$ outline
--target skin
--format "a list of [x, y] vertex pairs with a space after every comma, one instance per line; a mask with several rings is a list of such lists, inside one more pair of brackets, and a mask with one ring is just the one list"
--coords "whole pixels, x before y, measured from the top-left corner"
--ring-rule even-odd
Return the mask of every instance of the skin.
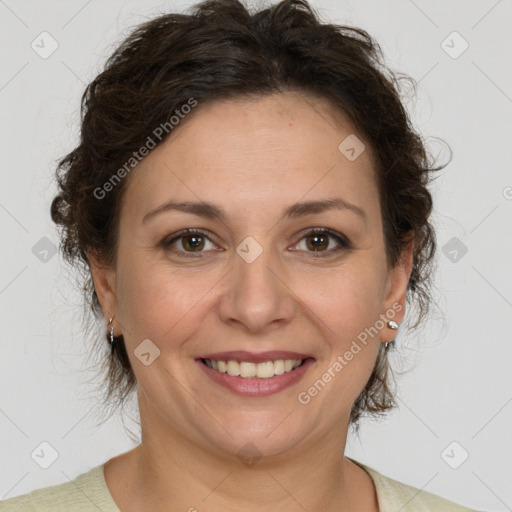
[[[298, 402], [298, 393], [306, 391], [351, 345], [358, 335], [399, 304], [401, 308], [392, 318], [400, 324], [405, 313], [405, 295], [411, 268], [412, 246], [408, 246], [400, 263], [392, 269], [386, 260], [381, 213], [370, 145], [355, 161], [349, 161], [337, 148], [347, 135], [357, 133], [345, 117], [324, 101], [289, 92], [247, 100], [232, 100], [201, 105], [175, 129], [170, 138], [149, 153], [127, 179], [121, 211], [117, 260], [114, 266], [104, 265], [91, 254], [91, 268], [98, 297], [107, 318], [114, 314], [115, 335], [123, 334], [137, 379], [143, 443], [106, 463], [105, 482], [122, 512], [136, 510], [261, 511], [378, 511], [377, 500], [372, 480], [364, 470], [343, 456], [351, 407], [369, 379], [381, 342], [393, 340], [396, 334], [386, 324], [307, 405]], [[241, 397], [211, 381], [194, 360], [202, 355], [227, 350], [288, 350], [310, 354], [316, 361], [299, 382], [276, 394], [265, 397]], [[299, 201], [319, 200], [339, 197], [365, 210], [366, 220], [349, 210], [329, 210], [294, 219], [281, 219], [282, 209]], [[227, 218], [222, 221], [171, 210], [142, 222], [144, 215], [169, 201], [208, 201], [225, 209]], [[186, 228], [207, 229], [209, 238], [200, 238], [199, 258], [185, 257], [195, 250], [188, 237], [165, 247], [161, 241]], [[309, 228], [328, 228], [348, 238], [353, 246], [332, 252], [339, 244], [334, 237], [321, 238], [321, 249], [315, 252]], [[264, 252], [249, 264], [235, 250], [248, 235], [256, 239]], [[148, 367], [133, 355], [135, 348], [149, 338], [161, 353]], [[236, 454], [248, 443], [252, 443], [262, 456], [253, 466], [246, 466]]]

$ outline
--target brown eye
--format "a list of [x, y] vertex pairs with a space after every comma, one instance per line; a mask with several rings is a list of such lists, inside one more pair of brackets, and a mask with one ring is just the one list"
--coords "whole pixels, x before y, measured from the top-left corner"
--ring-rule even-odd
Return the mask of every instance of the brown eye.
[[309, 235], [305, 237], [307, 241], [306, 246], [310, 249], [314, 251], [322, 251], [328, 248], [329, 244], [329, 236], [322, 234], [319, 235], [315, 234], [313, 235]]
[[[162, 244], [164, 248], [181, 255], [194, 255], [195, 252], [199, 256], [204, 252], [211, 250], [215, 250], [216, 247], [207, 235], [201, 231], [193, 229], [187, 229], [176, 234], [170, 239], [164, 240]], [[208, 242], [212, 247], [210, 248], [207, 247]]]
[[193, 234], [195, 235], [188, 235], [180, 237], [182, 240], [182, 246], [186, 251], [190, 250], [194, 252], [202, 250], [205, 244], [205, 238], [201, 235]]
[[343, 235], [335, 233], [326, 228], [315, 228], [305, 235], [297, 245], [298, 248], [304, 239], [305, 243], [305, 252], [318, 253], [319, 257], [321, 253], [326, 253], [326, 255], [330, 255], [343, 249], [350, 249], [352, 244]]

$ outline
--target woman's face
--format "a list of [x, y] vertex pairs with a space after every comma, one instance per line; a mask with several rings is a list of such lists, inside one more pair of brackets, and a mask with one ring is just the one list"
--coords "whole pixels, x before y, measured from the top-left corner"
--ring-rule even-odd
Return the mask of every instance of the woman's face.
[[[368, 144], [363, 152], [350, 124], [340, 114], [336, 124], [329, 104], [291, 92], [252, 100], [226, 101], [198, 106], [166, 142], [151, 151], [128, 178], [120, 217], [118, 254], [115, 269], [93, 268], [96, 290], [106, 314], [115, 313], [116, 336], [122, 333], [138, 383], [142, 428], [153, 435], [178, 436], [213, 452], [277, 454], [294, 447], [304, 448], [344, 434], [352, 406], [373, 371], [381, 341], [395, 338], [386, 324], [389, 319], [401, 322], [409, 270], [406, 265], [388, 269], [378, 193]], [[327, 201], [338, 206], [327, 208], [313, 203]], [[208, 367], [205, 358], [213, 359], [219, 370]], [[330, 233], [311, 233], [312, 228], [329, 229]], [[231, 374], [260, 375], [248, 378], [221, 372], [227, 368]], [[298, 360], [304, 364], [289, 372]], [[182, 233], [189, 228], [200, 233]], [[170, 202], [183, 205], [172, 209]]]

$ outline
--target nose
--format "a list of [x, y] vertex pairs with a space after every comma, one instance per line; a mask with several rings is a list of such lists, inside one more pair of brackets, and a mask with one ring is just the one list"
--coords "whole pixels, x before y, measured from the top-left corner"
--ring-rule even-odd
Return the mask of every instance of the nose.
[[233, 268], [226, 277], [225, 287], [219, 303], [219, 314], [222, 321], [250, 333], [262, 333], [274, 330], [285, 325], [290, 322], [297, 310], [297, 304], [292, 290], [289, 276], [284, 265], [280, 264], [279, 259], [275, 257], [270, 249], [264, 248], [261, 254], [253, 261], [249, 263], [237, 254], [235, 254]]

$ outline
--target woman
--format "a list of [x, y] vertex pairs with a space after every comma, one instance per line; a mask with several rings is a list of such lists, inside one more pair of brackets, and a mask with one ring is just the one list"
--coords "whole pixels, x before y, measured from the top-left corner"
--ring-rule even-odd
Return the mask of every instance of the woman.
[[420, 306], [415, 326], [426, 316], [429, 300], [429, 276], [436, 241], [429, 220], [433, 202], [427, 187], [432, 171], [420, 136], [413, 131], [396, 89], [393, 75], [382, 65], [379, 46], [362, 30], [321, 23], [305, 1], [287, 0], [252, 15], [236, 0], [216, 0], [199, 5], [192, 15], [164, 15], [141, 26], [118, 48], [84, 94], [80, 145], [59, 163], [59, 194], [52, 203], [52, 218], [62, 229], [62, 253], [74, 264], [84, 264], [91, 277], [86, 288], [93, 305], [106, 320], [110, 347], [107, 399], [118, 396], [121, 401], [136, 388], [141, 419], [142, 443], [71, 481], [0, 503], [0, 510], [222, 511], [461, 511], [470, 509], [398, 482], [344, 455], [348, 426], [356, 427], [362, 414], [382, 414], [394, 406], [387, 353], [406, 314], [406, 302]]

